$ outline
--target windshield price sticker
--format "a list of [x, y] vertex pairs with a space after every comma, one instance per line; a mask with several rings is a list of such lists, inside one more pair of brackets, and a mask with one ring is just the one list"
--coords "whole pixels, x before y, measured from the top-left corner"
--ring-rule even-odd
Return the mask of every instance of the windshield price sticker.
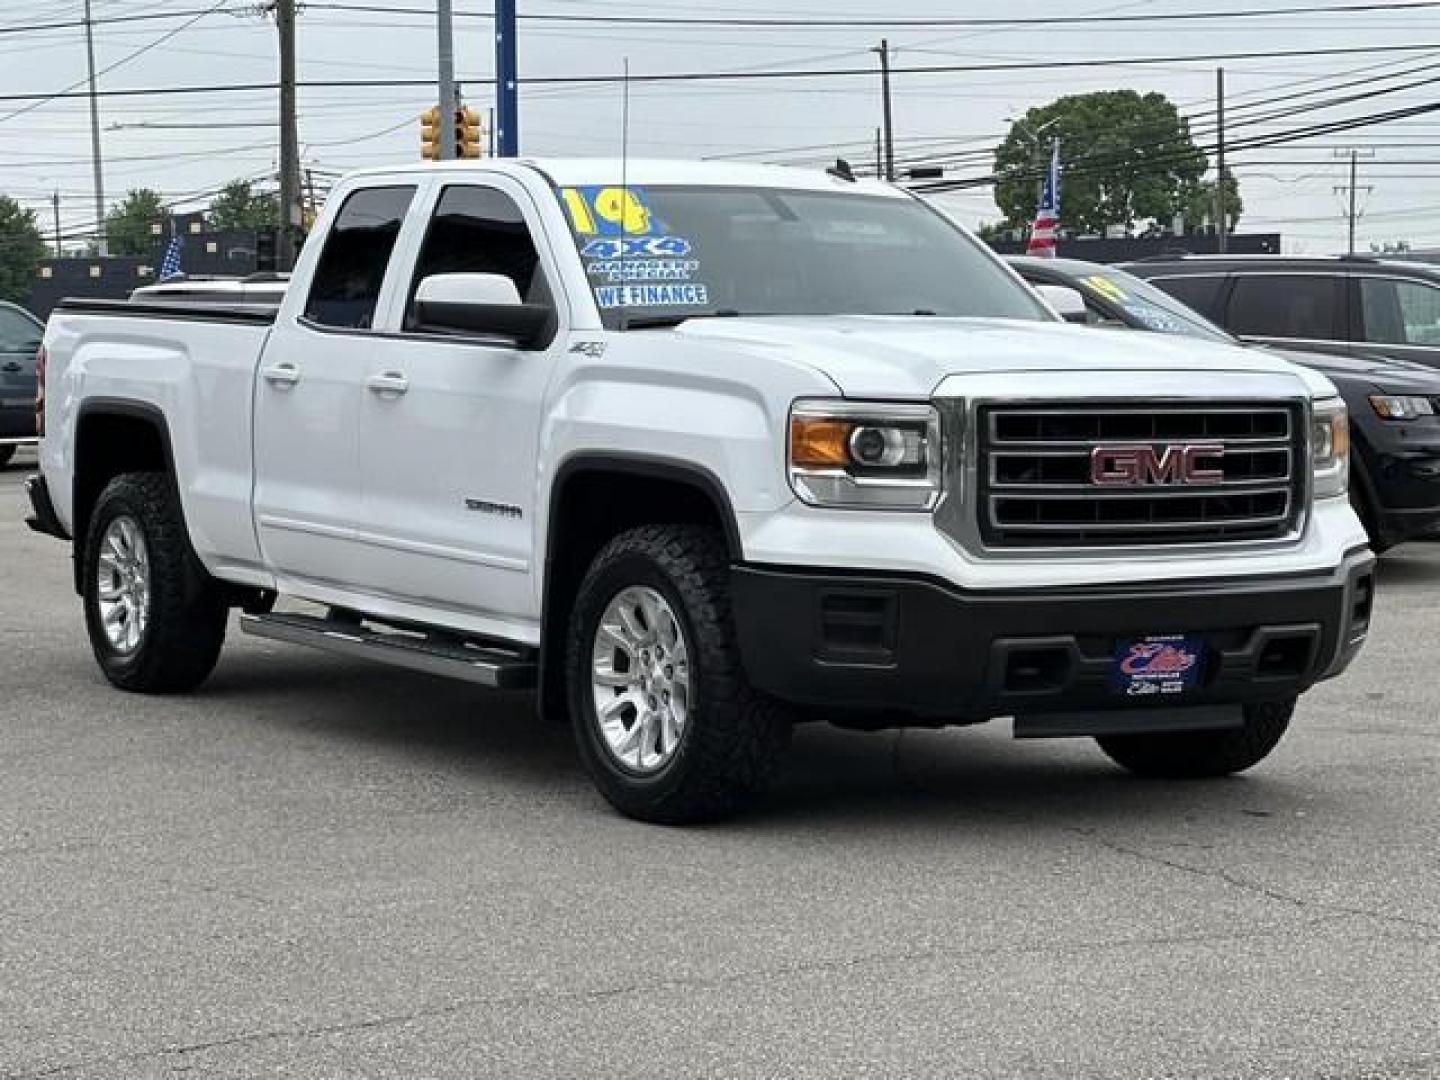
[[1111, 690], [1129, 697], [1167, 696], [1181, 694], [1196, 685], [1200, 676], [1203, 641], [1199, 638], [1181, 635], [1147, 637], [1122, 643], [1115, 656], [1110, 681]]
[[592, 276], [601, 277], [612, 283], [643, 281], [691, 281], [699, 267], [699, 262], [694, 260], [662, 259], [617, 259], [613, 260], [599, 260], [589, 263], [587, 273]]
[[583, 236], [648, 236], [654, 231], [656, 223], [643, 190], [629, 187], [593, 185], [561, 189], [560, 195], [569, 215], [575, 232]]
[[704, 284], [680, 284], [676, 285], [630, 285], [596, 286], [594, 290], [597, 302], [601, 308], [679, 306], [704, 306], [709, 303], [708, 290]]
[[1093, 275], [1085, 279], [1085, 283], [1102, 295], [1113, 301], [1122, 303], [1128, 299], [1128, 295], [1121, 287], [1111, 280], [1101, 275]]
[[584, 244], [580, 253], [585, 259], [607, 259], [661, 257], [682, 257], [691, 253], [693, 247], [687, 239], [671, 236], [654, 237], [632, 237], [609, 239], [593, 239]]

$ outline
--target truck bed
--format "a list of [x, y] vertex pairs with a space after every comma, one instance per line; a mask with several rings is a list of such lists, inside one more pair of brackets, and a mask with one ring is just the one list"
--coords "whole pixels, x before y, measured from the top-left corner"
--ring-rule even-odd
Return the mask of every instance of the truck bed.
[[264, 305], [231, 304], [218, 301], [212, 302], [189, 303], [77, 298], [64, 298], [56, 305], [56, 310], [69, 313], [144, 318], [179, 319], [193, 321], [226, 322], [265, 325], [273, 324], [279, 308]]

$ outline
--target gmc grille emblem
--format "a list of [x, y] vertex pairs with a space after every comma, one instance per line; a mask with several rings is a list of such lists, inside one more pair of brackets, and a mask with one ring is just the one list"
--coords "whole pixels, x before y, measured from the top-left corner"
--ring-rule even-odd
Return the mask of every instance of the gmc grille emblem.
[[1091, 483], [1101, 486], [1154, 486], [1218, 484], [1224, 482], [1224, 472], [1218, 468], [1204, 466], [1207, 462], [1212, 465], [1224, 457], [1225, 449], [1220, 443], [1169, 444], [1158, 450], [1151, 445], [1097, 446], [1090, 452]]

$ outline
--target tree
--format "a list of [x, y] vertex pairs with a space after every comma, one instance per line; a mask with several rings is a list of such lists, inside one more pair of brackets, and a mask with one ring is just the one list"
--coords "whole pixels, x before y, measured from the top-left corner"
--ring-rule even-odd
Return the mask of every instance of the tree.
[[239, 230], [259, 232], [267, 232], [274, 229], [278, 219], [278, 198], [273, 194], [254, 191], [251, 182], [244, 180], [236, 180], [226, 185], [213, 199], [209, 208], [209, 216], [212, 227], [217, 230]]
[[[1183, 213], [1187, 232], [1197, 232], [1206, 219], [1214, 220], [1215, 181], [1205, 180], [1197, 184]], [[1226, 226], [1227, 232], [1234, 232], [1244, 207], [1236, 179], [1227, 167], [1226, 171], [1225, 202]]]
[[0, 299], [23, 304], [28, 301], [40, 260], [46, 255], [46, 244], [36, 223], [34, 211], [22, 208], [16, 201], [7, 196], [0, 196]]
[[123, 200], [112, 207], [106, 217], [106, 230], [109, 253], [113, 255], [142, 256], [151, 254], [158, 246], [159, 237], [153, 229], [156, 224], [163, 225], [170, 215], [157, 191], [142, 188], [129, 191]]
[[1062, 172], [1061, 227], [1079, 232], [1102, 233], [1110, 226], [1120, 225], [1131, 231], [1139, 221], [1155, 220], [1164, 224], [1189, 209], [1208, 166], [1206, 155], [1192, 140], [1187, 122], [1163, 94], [1118, 90], [1067, 96], [1029, 111], [1015, 123], [995, 154], [996, 202], [1012, 226], [1023, 227], [1034, 218], [1040, 180], [1050, 159], [1050, 138], [1060, 139]]

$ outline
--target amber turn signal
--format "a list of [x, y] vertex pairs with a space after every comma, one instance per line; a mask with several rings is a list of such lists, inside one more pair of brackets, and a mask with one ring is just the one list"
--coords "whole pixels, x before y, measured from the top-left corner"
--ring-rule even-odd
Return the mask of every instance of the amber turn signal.
[[851, 422], [825, 418], [793, 416], [791, 420], [791, 461], [793, 466], [809, 468], [844, 468], [852, 463], [848, 442], [856, 425]]

